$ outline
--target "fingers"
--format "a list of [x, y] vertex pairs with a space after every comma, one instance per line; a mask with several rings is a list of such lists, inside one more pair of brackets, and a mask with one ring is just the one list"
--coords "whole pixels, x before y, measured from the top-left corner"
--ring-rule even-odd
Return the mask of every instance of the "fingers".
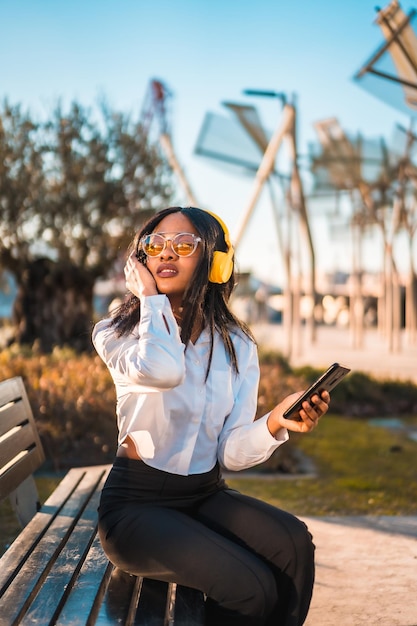
[[146, 266], [137, 259], [135, 252], [131, 253], [126, 262], [124, 269], [126, 284], [127, 289], [132, 293], [138, 297], [149, 295], [155, 295], [158, 293], [155, 281], [151, 273]]
[[322, 392], [320, 397], [317, 393], [311, 398], [310, 402], [304, 402], [303, 407], [299, 413], [303, 423], [304, 423], [308, 430], [314, 429], [318, 424], [320, 418], [328, 411], [330, 399], [330, 396], [328, 392]]
[[302, 392], [293, 393], [287, 397], [270, 412], [267, 422], [268, 427], [272, 435], [276, 436], [280, 429], [286, 428], [289, 431], [304, 433], [311, 431], [317, 426], [320, 418], [328, 411], [330, 400], [330, 396], [327, 391], [323, 391], [320, 398], [319, 394], [314, 394], [310, 400], [303, 403], [303, 407], [299, 412], [299, 420], [284, 418], [283, 414], [302, 394]]

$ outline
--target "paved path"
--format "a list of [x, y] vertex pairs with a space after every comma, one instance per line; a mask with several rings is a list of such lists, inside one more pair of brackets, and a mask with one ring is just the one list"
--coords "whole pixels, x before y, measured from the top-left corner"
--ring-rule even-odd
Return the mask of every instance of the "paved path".
[[305, 626], [417, 626], [417, 517], [364, 517], [353, 517], [303, 518], [313, 535], [316, 548], [316, 581], [312, 604]]
[[[417, 343], [410, 343], [404, 333], [401, 339], [401, 350], [397, 352], [390, 352], [388, 346], [375, 329], [369, 329], [365, 331], [362, 349], [353, 349], [349, 330], [335, 327], [317, 327], [317, 341], [313, 345], [308, 337], [307, 329], [303, 327], [300, 347], [291, 360], [293, 367], [307, 364], [326, 369], [332, 362], [339, 362], [355, 370], [365, 372], [378, 377], [417, 381]], [[277, 324], [261, 324], [251, 327], [260, 346], [284, 352], [286, 344], [283, 327]]]

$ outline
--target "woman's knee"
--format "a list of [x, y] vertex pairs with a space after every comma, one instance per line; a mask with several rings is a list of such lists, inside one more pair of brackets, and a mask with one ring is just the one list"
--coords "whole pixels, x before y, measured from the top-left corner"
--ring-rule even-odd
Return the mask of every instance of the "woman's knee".
[[259, 561], [256, 568], [249, 567], [242, 563], [232, 576], [216, 576], [216, 583], [208, 594], [213, 599], [224, 609], [238, 614], [247, 619], [254, 619], [256, 623], [262, 624], [273, 611], [278, 599], [276, 582], [273, 573], [263, 562]]
[[295, 546], [295, 550], [302, 555], [308, 560], [314, 559], [315, 546], [313, 542], [313, 538], [307, 526], [303, 521], [299, 519], [294, 517], [294, 524], [292, 530], [292, 535]]

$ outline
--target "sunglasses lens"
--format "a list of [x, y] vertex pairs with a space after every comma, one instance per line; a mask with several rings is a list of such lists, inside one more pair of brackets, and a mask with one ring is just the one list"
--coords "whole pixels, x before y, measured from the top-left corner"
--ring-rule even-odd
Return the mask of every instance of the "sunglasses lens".
[[163, 234], [152, 233], [142, 238], [141, 243], [141, 247], [147, 256], [154, 257], [158, 256], [164, 252], [167, 242], [170, 242], [173, 251], [179, 256], [186, 257], [191, 255], [196, 249], [200, 239], [189, 233], [181, 233], [175, 236], [171, 239], [166, 239]]
[[142, 242], [142, 246], [145, 253], [149, 256], [156, 256], [160, 255], [163, 251], [165, 246], [165, 239], [161, 236], [157, 234], [151, 234], [143, 238]]
[[184, 233], [176, 236], [172, 241], [172, 246], [176, 254], [180, 256], [188, 256], [192, 254], [196, 248], [198, 242], [196, 240], [191, 234]]

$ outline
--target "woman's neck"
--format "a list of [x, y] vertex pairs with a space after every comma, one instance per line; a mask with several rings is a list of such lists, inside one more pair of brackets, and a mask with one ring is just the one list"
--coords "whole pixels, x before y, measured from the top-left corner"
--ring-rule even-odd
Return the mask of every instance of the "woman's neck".
[[176, 319], [178, 324], [181, 325], [182, 317], [183, 319], [183, 311], [184, 309], [182, 305], [182, 302], [178, 300], [170, 300], [171, 308]]
[[[181, 301], [174, 298], [170, 300], [171, 308], [173, 312], [175, 318], [179, 327], [183, 326], [182, 325], [184, 314], [184, 307]], [[199, 315], [193, 322], [193, 327], [191, 333], [190, 340], [194, 343], [198, 338], [202, 331], [202, 320]]]

